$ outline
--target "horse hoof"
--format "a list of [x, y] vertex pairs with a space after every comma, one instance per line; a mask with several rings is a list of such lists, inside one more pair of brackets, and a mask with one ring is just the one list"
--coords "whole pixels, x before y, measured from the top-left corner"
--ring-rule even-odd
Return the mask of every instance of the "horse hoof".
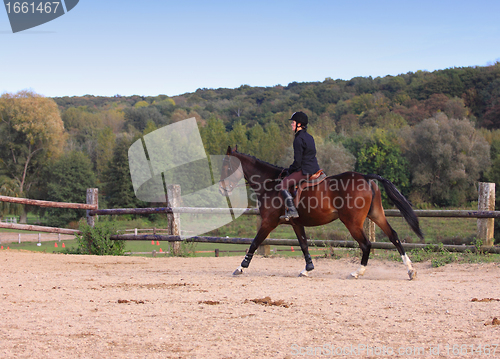
[[411, 280], [416, 279], [417, 273], [415, 269], [410, 270], [408, 271], [409, 279]]
[[304, 270], [299, 273], [299, 277], [308, 277], [308, 274], [306, 270]]
[[356, 279], [358, 279], [358, 273], [357, 272], [353, 272], [349, 275], [352, 275], [350, 276]]
[[234, 276], [243, 274], [243, 269], [241, 266], [237, 268], [233, 273]]

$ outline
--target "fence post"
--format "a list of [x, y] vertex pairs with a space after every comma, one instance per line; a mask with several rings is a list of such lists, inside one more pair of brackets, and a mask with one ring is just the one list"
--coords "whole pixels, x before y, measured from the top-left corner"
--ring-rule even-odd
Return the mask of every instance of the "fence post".
[[[98, 188], [88, 188], [86, 194], [86, 203], [89, 204], [98, 205]], [[87, 223], [90, 227], [94, 227], [98, 217], [97, 215], [93, 216], [89, 216], [89, 210], [86, 211], [87, 215]]]
[[[366, 218], [363, 227], [363, 231], [364, 229], [365, 234], [370, 242], [376, 242], [375, 231], [375, 223], [371, 220], [368, 218]], [[371, 252], [373, 254], [375, 253], [375, 249], [372, 249]]]
[[[181, 195], [181, 189], [180, 185], [167, 185], [167, 192], [168, 204], [170, 208], [180, 207]], [[170, 214], [167, 214], [168, 222], [168, 235], [176, 235], [180, 236], [180, 213], [174, 213]], [[170, 252], [174, 255], [180, 255], [180, 242], [176, 241], [177, 242], [169, 242]]]
[[[495, 183], [479, 182], [478, 191], [478, 211], [495, 211]], [[477, 223], [477, 239], [482, 241], [483, 245], [488, 246], [492, 246], [494, 243], [494, 218], [478, 218]]]

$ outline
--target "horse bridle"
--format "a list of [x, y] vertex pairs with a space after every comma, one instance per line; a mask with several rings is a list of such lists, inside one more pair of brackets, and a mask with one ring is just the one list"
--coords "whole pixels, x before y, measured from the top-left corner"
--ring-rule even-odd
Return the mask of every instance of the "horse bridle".
[[[232, 174], [227, 177], [228, 178], [233, 174], [237, 172], [235, 171], [233, 171], [230, 155], [226, 155], [223, 159], [223, 166], [226, 162], [228, 165], [229, 173]], [[233, 184], [229, 183], [229, 191], [226, 189], [224, 185], [223, 186], [224, 190], [227, 192], [231, 191], [231, 192], [236, 188], [246, 186], [246, 183], [242, 184], [238, 184], [233, 186]], [[220, 182], [225, 182], [225, 180], [221, 180]]]

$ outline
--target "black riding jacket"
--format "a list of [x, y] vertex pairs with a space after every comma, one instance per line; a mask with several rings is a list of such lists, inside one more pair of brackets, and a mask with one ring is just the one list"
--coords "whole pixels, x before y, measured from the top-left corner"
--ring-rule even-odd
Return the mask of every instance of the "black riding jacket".
[[295, 134], [295, 138], [293, 143], [294, 155], [294, 161], [288, 170], [290, 174], [297, 171], [301, 170], [304, 175], [311, 175], [315, 173], [320, 170], [316, 157], [316, 150], [314, 138], [309, 134], [307, 133], [306, 129], [302, 129]]

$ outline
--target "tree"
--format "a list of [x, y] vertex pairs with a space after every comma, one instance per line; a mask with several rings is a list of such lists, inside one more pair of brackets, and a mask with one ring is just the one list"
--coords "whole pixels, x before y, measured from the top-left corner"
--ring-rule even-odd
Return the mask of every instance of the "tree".
[[261, 153], [261, 159], [274, 164], [278, 162], [283, 155], [282, 150], [286, 145], [287, 136], [282, 135], [282, 131], [278, 125], [273, 121], [265, 125], [265, 134], [263, 140], [260, 147]]
[[[47, 167], [45, 176], [46, 182], [46, 193], [44, 197], [48, 200], [52, 201], [61, 202], [84, 203], [86, 199], [86, 189], [96, 187], [96, 178], [92, 168], [92, 164], [89, 158], [85, 153], [78, 151], [72, 151], [64, 155]], [[85, 215], [85, 210], [51, 208], [46, 210], [46, 215], [47, 221], [50, 226], [63, 227], [72, 221], [76, 222]]]
[[[363, 136], [357, 136], [347, 140], [345, 146], [350, 152], [356, 156], [356, 160], [355, 171], [366, 174], [371, 173], [377, 174], [393, 182], [398, 189], [404, 193], [407, 193], [410, 183], [410, 175], [409, 164], [403, 155], [394, 133], [378, 129], [372, 132], [367, 133]], [[384, 192], [382, 197], [386, 198]]]
[[160, 127], [165, 125], [169, 123], [168, 118], [167, 118], [161, 114], [156, 106], [147, 106], [149, 107], [129, 108], [124, 109], [125, 126], [131, 126], [137, 130], [142, 132], [145, 128], [148, 122], [149, 121], [153, 121], [156, 126]]
[[[2, 171], [18, 182], [19, 196], [28, 196], [32, 186], [38, 182], [41, 171], [49, 159], [58, 157], [63, 150], [66, 137], [63, 124], [56, 104], [53, 100], [28, 91], [22, 91], [15, 94], [5, 94], [0, 97], [0, 159], [2, 163]], [[25, 222], [25, 215], [23, 215], [20, 222]]]
[[138, 102], [134, 104], [134, 108], [148, 107], [149, 106], [148, 102], [147, 102], [143, 100], [142, 101], [138, 101]]
[[223, 121], [220, 119], [215, 117], [211, 117], [207, 122], [206, 126], [200, 129], [201, 136], [204, 144], [205, 149], [208, 155], [220, 155], [224, 154], [227, 148], [228, 144], [228, 138]]
[[112, 131], [111, 127], [106, 127], [98, 133], [97, 138], [96, 157], [96, 161], [95, 165], [96, 173], [98, 179], [102, 179], [104, 173], [113, 156], [113, 150], [115, 146], [116, 140], [116, 135]]
[[317, 158], [320, 168], [324, 170], [327, 175], [334, 175], [339, 174], [345, 172], [354, 170], [356, 159], [341, 143], [337, 144], [330, 141], [325, 142], [325, 143], [317, 145]]
[[[13, 179], [6, 176], [0, 176], [0, 195], [4, 196], [15, 197], [19, 197], [19, 182]], [[24, 211], [24, 205], [0, 201], [0, 219], [6, 215], [21, 215]]]
[[128, 151], [131, 145], [135, 141], [132, 141], [126, 137], [122, 137], [117, 143], [113, 151], [113, 156], [105, 173], [104, 178], [106, 182], [104, 186], [105, 199], [111, 208], [134, 208], [143, 207], [147, 204], [137, 199], [134, 191], [131, 179], [128, 156]]
[[263, 128], [260, 124], [256, 124], [248, 131], [249, 137], [249, 150], [250, 154], [258, 158], [262, 158], [264, 154], [262, 150], [265, 140], [265, 133]]
[[427, 201], [441, 206], [460, 205], [475, 197], [475, 183], [480, 177], [482, 172], [488, 168], [490, 163], [490, 147], [482, 135], [477, 132], [469, 120], [448, 119], [444, 113], [439, 113], [432, 118], [426, 119], [412, 129], [407, 128], [402, 134], [406, 142], [405, 155], [411, 165], [412, 185]]
[[241, 123], [241, 121], [238, 121], [234, 123], [232, 131], [229, 134], [229, 142], [231, 146], [238, 146], [239, 151], [244, 153], [248, 153], [248, 139], [246, 134], [247, 130], [246, 126]]
[[94, 129], [100, 127], [102, 123], [100, 118], [97, 114], [89, 112], [85, 106], [82, 106], [77, 108], [73, 107], [68, 108], [62, 115], [61, 118], [64, 124], [65, 129], [70, 132], [74, 133], [78, 133], [90, 128], [90, 129]]

